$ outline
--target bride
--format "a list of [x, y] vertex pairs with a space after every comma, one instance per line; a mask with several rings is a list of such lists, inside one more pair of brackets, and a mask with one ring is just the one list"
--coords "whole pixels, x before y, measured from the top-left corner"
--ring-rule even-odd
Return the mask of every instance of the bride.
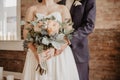
[[[44, 53], [46, 54], [47, 64], [48, 70], [46, 75], [40, 75], [38, 71], [36, 71], [36, 69], [40, 60], [40, 58], [37, 52], [36, 48], [32, 43], [28, 43], [28, 49], [29, 47], [27, 54], [24, 68], [23, 73], [23, 79], [21, 80], [80, 80], [78, 76], [78, 74], [75, 62], [71, 49], [68, 45], [68, 43], [67, 43], [60, 47], [62, 48], [60, 50], [56, 50], [54, 54], [55, 54], [54, 56], [48, 55], [48, 54], [50, 50], [46, 50]], [[54, 16], [57, 20], [62, 22], [63, 21], [66, 19], [70, 19], [71, 18], [69, 12], [69, 11], [65, 6], [56, 4], [57, 3], [53, 0], [43, 0], [40, 2], [40, 0], [38, 0], [40, 3], [29, 8], [27, 11], [25, 20], [29, 22], [33, 20], [35, 20], [35, 16], [39, 16], [40, 18]], [[25, 28], [29, 27], [31, 26], [25, 26], [23, 33], [24, 34], [24, 38], [25, 40], [28, 32]]]

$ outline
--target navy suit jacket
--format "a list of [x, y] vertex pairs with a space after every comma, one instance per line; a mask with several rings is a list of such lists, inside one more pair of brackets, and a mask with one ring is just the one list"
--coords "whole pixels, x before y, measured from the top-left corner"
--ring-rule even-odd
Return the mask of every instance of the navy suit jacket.
[[[71, 41], [71, 46], [75, 59], [76, 63], [81, 63], [90, 61], [89, 60], [89, 50], [88, 43], [88, 39], [87, 39], [89, 34], [92, 33], [95, 25], [94, 25], [96, 14], [96, 5], [95, 0], [81, 0], [80, 2], [83, 4], [81, 5], [76, 6], [72, 5], [70, 11], [73, 23], [74, 23], [73, 28], [74, 26], [75, 30], [73, 34], [73, 37]], [[58, 3], [60, 4], [65, 4], [66, 0], [63, 0]]]

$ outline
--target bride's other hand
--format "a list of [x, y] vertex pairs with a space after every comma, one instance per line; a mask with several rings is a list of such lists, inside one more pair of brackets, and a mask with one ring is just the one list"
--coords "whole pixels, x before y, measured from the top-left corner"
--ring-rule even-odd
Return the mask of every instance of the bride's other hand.
[[53, 57], [55, 52], [55, 49], [54, 48], [50, 48], [50, 51], [47, 57], [46, 58], [47, 60]]
[[56, 49], [55, 52], [54, 56], [56, 56], [62, 53], [67, 46], [68, 46], [68, 42], [66, 43], [62, 46], [61, 45], [61, 49]]
[[55, 52], [55, 49], [53, 48], [49, 48], [51, 49], [47, 49], [47, 50], [43, 52], [44, 56], [44, 60], [47, 60], [53, 57]]

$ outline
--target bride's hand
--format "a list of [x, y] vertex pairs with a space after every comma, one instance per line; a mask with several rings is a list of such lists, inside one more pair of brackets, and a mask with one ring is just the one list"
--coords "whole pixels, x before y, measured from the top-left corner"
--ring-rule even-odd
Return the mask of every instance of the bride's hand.
[[68, 45], [68, 43], [66, 43], [60, 48], [62, 49], [57, 50], [56, 48], [54, 56], [61, 54], [63, 51]]
[[49, 52], [46, 57], [46, 61], [47, 60], [53, 57], [55, 52], [55, 49], [54, 48], [50, 48], [49, 51]]
[[46, 60], [47, 60], [54, 56], [55, 50], [54, 48], [49, 48], [51, 49], [48, 49], [41, 54], [45, 55], [43, 56], [45, 61]]
[[58, 49], [55, 49], [55, 53], [54, 56], [61, 54], [66, 47], [71, 44], [69, 40], [65, 37], [64, 38], [66, 43], [62, 46], [61, 47], [58, 51]]

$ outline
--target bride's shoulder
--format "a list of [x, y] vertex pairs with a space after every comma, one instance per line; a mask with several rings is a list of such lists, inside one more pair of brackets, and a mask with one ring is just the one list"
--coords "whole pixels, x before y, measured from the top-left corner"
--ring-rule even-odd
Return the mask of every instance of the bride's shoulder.
[[28, 11], [32, 12], [36, 12], [39, 8], [40, 10], [41, 4], [35, 4], [37, 5], [33, 5], [28, 8]]
[[36, 4], [29, 7], [28, 9], [35, 10], [41, 7], [43, 5], [40, 3], [38, 4]]
[[69, 9], [66, 7], [68, 6], [63, 5], [59, 5], [59, 8], [63, 10]]
[[36, 10], [37, 6], [38, 5], [32, 5], [34, 6], [30, 6], [27, 11], [29, 11], [32, 12], [30, 11], [34, 12]]
[[68, 12], [70, 10], [66, 7], [68, 6], [63, 5], [59, 5], [59, 10], [60, 8], [61, 12], [65, 13], [63, 12]]

